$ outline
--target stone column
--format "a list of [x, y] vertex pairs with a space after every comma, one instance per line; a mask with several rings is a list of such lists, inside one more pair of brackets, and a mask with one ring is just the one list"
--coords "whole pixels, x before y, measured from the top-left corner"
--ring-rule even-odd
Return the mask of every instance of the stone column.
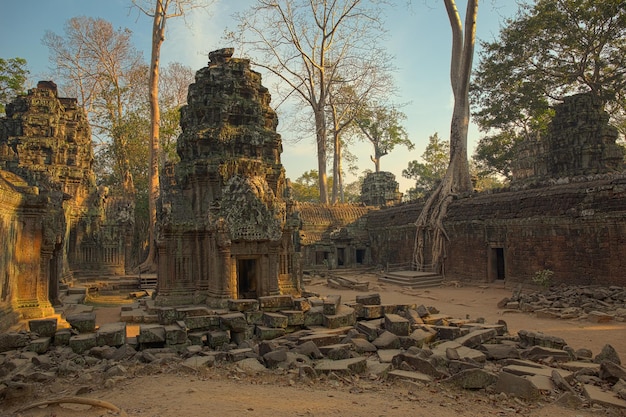
[[270, 242], [268, 246], [268, 272], [267, 276], [269, 281], [267, 289], [268, 293], [267, 295], [276, 295], [280, 294], [279, 283], [279, 255], [280, 241], [276, 242]]

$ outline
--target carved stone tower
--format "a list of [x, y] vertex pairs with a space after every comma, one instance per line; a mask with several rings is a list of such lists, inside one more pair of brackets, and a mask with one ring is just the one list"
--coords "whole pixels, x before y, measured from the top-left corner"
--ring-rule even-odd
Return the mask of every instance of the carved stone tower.
[[276, 132], [278, 122], [276, 114], [270, 106], [270, 93], [261, 84], [261, 75], [251, 70], [249, 60], [232, 58], [233, 48], [211, 51], [209, 65], [196, 73], [196, 82], [189, 87], [188, 103], [181, 111], [181, 132], [176, 146], [181, 161], [174, 166], [168, 166], [163, 180], [160, 219], [157, 303], [164, 305], [205, 302], [221, 306], [228, 300], [298, 292], [300, 279], [297, 273], [299, 262], [294, 250], [293, 235], [299, 224], [293, 213], [293, 206], [280, 157], [282, 151], [281, 138]]

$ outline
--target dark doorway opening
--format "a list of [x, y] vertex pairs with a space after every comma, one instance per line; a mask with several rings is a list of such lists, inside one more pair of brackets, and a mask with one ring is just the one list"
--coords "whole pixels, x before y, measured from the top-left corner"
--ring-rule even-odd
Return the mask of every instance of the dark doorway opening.
[[496, 280], [505, 280], [505, 266], [504, 249], [500, 247], [495, 247], [491, 249], [491, 262], [490, 275], [491, 281]]
[[364, 264], [365, 254], [365, 249], [357, 249], [356, 252], [356, 263], [360, 265], [362, 265]]
[[337, 266], [340, 267], [345, 265], [345, 248], [337, 248]]
[[257, 259], [238, 259], [237, 264], [238, 294], [238, 298], [241, 299], [257, 298]]

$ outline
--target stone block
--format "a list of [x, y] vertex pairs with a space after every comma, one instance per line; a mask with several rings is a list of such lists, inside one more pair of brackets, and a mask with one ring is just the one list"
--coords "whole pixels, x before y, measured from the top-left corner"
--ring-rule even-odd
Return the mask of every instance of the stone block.
[[359, 307], [359, 318], [366, 319], [378, 319], [383, 317], [384, 315], [383, 307], [380, 305], [362, 305], [362, 303]]
[[428, 383], [433, 381], [433, 378], [427, 375], [420, 372], [395, 369], [387, 373], [387, 379], [397, 379], [411, 381], [411, 382]]
[[468, 334], [459, 338], [455, 339], [455, 341], [463, 345], [468, 347], [473, 348], [477, 347], [486, 342], [494, 339], [497, 335], [496, 329], [482, 329], [471, 332]]
[[96, 332], [96, 340], [97, 346], [105, 346], [118, 347], [124, 345], [126, 342], [126, 323], [122, 322], [118, 322], [116, 323], [109, 323], [101, 325], [99, 329]]
[[225, 344], [230, 343], [230, 332], [223, 330], [216, 330], [207, 332], [207, 345], [213, 349], [216, 349]]
[[381, 363], [391, 363], [394, 357], [403, 352], [402, 351], [401, 349], [378, 349], [377, 354]]
[[176, 309], [172, 307], [162, 307], [157, 310], [158, 320], [159, 324], [164, 325], [168, 325], [174, 323], [178, 320], [178, 315]]
[[408, 336], [410, 332], [410, 321], [396, 314], [385, 314], [384, 319], [384, 328], [394, 334], [398, 336]]
[[365, 335], [368, 341], [372, 342], [374, 340], [383, 332], [382, 327], [383, 319], [377, 319], [375, 320], [363, 321], [359, 321], [356, 325], [356, 330]]
[[294, 306], [294, 310], [305, 312], [311, 309], [312, 306], [310, 301], [306, 298], [296, 298], [293, 300]]
[[602, 379], [607, 381], [612, 384], [616, 384], [620, 379], [626, 382], [626, 369], [619, 365], [613, 362], [609, 361], [603, 361], [600, 365], [600, 370], [599, 377]]
[[296, 310], [284, 310], [279, 313], [287, 317], [287, 322], [288, 327], [297, 326], [303, 326], [305, 322], [305, 316], [304, 311]]
[[212, 367], [215, 363], [215, 357], [211, 355], [209, 356], [193, 356], [183, 361], [182, 366], [189, 369], [196, 371]]
[[615, 316], [614, 315], [598, 311], [592, 311], [588, 313], [587, 317], [588, 321], [592, 322], [593, 323], [607, 323], [613, 321]]
[[176, 314], [176, 320], [184, 320], [188, 317], [202, 316], [211, 315], [211, 311], [207, 307], [201, 306], [190, 306], [186, 307], [179, 307], [175, 308]]
[[238, 332], [244, 332], [249, 325], [246, 318], [245, 314], [241, 312], [236, 312], [219, 316], [220, 322], [220, 327], [224, 330], [228, 330]]
[[239, 345], [245, 341], [249, 340], [254, 338], [255, 330], [255, 325], [248, 325], [244, 331], [230, 331], [231, 342]]
[[502, 371], [521, 376], [526, 376], [539, 375], [549, 377], [551, 377], [553, 370], [557, 372], [568, 382], [572, 380], [574, 376], [572, 372], [562, 369], [557, 369], [543, 366], [539, 365], [535, 366], [513, 365], [508, 365], [504, 367], [503, 366]]
[[422, 318], [425, 324], [432, 325], [448, 325], [448, 320], [452, 318], [451, 316], [443, 314], [430, 314], [427, 316]]
[[408, 353], [401, 353], [394, 356], [392, 362], [394, 368], [398, 369], [401, 367], [402, 363], [406, 363], [409, 367], [416, 371], [430, 376], [437, 379], [441, 379], [449, 376], [448, 374], [437, 369], [430, 361], [419, 356]]
[[456, 326], [433, 326], [433, 328], [437, 333], [437, 338], [441, 340], [453, 340], [461, 337], [461, 328]]
[[[479, 363], [486, 363], [486, 354], [478, 350], [469, 348], [460, 344], [456, 341], [447, 341], [437, 345], [437, 346], [432, 349], [433, 355], [436, 355], [453, 359], [468, 360]], [[449, 351], [450, 349], [455, 351], [456, 358], [450, 358], [449, 355], [450, 355]]]
[[254, 299], [228, 299], [228, 309], [232, 311], [244, 312], [249, 311], [258, 311], [260, 304], [258, 300]]
[[274, 328], [263, 326], [256, 326], [255, 331], [255, 335], [261, 340], [269, 340], [284, 336], [285, 334], [285, 328]]
[[335, 344], [339, 343], [341, 339], [341, 335], [326, 333], [319, 333], [301, 337], [298, 343], [303, 344], [310, 341], [314, 343], [318, 348], [324, 346]]
[[187, 316], [184, 320], [185, 325], [190, 331], [209, 330], [216, 330], [220, 328], [221, 321], [220, 320], [220, 316], [216, 315], [205, 315], [201, 316]]
[[323, 308], [322, 306], [311, 307], [305, 314], [304, 319], [304, 325], [308, 327], [315, 326], [322, 326], [324, 321]]
[[610, 391], [604, 391], [599, 387], [589, 384], [583, 384], [583, 393], [590, 403], [594, 404], [598, 404], [604, 406], [615, 407], [619, 409], [626, 409], [626, 400], [621, 399], [614, 393]]
[[51, 344], [51, 338], [49, 337], [40, 337], [36, 339], [31, 341], [29, 345], [29, 350], [38, 354], [43, 354], [47, 352]]
[[59, 329], [55, 334], [54, 338], [54, 342], [55, 346], [65, 346], [69, 345], [70, 337], [71, 339], [72, 334], [70, 329]]
[[483, 369], [478, 368], [474, 369], [467, 369], [453, 375], [444, 381], [444, 382], [452, 384], [460, 388], [471, 390], [475, 390], [484, 389], [496, 383], [498, 379], [498, 375]]
[[57, 329], [57, 318], [48, 318], [46, 319], [33, 319], [28, 322], [30, 332], [37, 333], [41, 337], [53, 337]]
[[245, 314], [246, 320], [249, 325], [262, 325], [263, 323], [263, 311], [247, 311], [243, 314]]
[[430, 343], [436, 339], [437, 335], [436, 331], [434, 329], [427, 327], [419, 328], [414, 330], [409, 336], [409, 337], [414, 339], [418, 342], [420, 346]]
[[176, 324], [172, 324], [164, 326], [165, 332], [165, 336], [166, 344], [170, 346], [175, 345], [181, 345], [187, 343], [187, 333], [185, 329]]
[[188, 333], [187, 337], [189, 341], [192, 345], [196, 345], [201, 346], [205, 345], [207, 341], [207, 337], [208, 331], [194, 331], [196, 332], [192, 332]]
[[227, 352], [227, 360], [231, 362], [237, 362], [251, 356], [252, 355], [254, 355], [254, 351], [250, 348], [240, 348], [238, 349], [233, 349]]
[[288, 325], [288, 319], [285, 315], [277, 313], [270, 313], [266, 312], [263, 316], [263, 325], [267, 327], [274, 328], [286, 328]]
[[529, 400], [538, 400], [541, 396], [541, 391], [535, 386], [533, 382], [521, 376], [506, 372], [500, 372], [496, 383], [494, 389], [497, 392], [502, 392], [508, 395], [513, 395], [519, 398]]
[[367, 369], [366, 371], [368, 375], [380, 378], [381, 377], [385, 377], [392, 368], [391, 363], [380, 363], [379, 361], [368, 359], [367, 362]]
[[483, 344], [479, 347], [486, 355], [489, 360], [498, 360], [516, 358], [520, 358], [520, 354], [518, 349], [514, 346], [510, 344]]
[[137, 336], [137, 342], [141, 345], [145, 345], [164, 344], [166, 340], [166, 334], [165, 329], [162, 325], [156, 324], [143, 324], [145, 325], [140, 325], [139, 332]]
[[84, 313], [74, 314], [66, 317], [66, 321], [70, 324], [71, 327], [75, 329], [80, 333], [89, 333], [95, 331], [96, 323], [96, 317], [95, 313], [91, 312], [92, 313]]
[[75, 335], [70, 338], [69, 342], [69, 346], [73, 352], [78, 354], [82, 354], [86, 352], [90, 349], [97, 346], [96, 341], [96, 333], [85, 333], [83, 334]]
[[276, 312], [282, 310], [289, 310], [293, 309], [293, 297], [290, 295], [277, 295], [273, 296], [263, 296], [258, 298], [259, 304], [260, 309], [264, 311]]
[[312, 359], [320, 359], [324, 357], [317, 345], [313, 341], [309, 340], [293, 348], [292, 351], [299, 354], [304, 355]]
[[371, 343], [379, 349], [396, 349], [400, 348], [400, 341], [398, 336], [388, 331], [385, 331], [380, 335]]
[[369, 305], [367, 306], [376, 305], [380, 305], [381, 303], [381, 299], [380, 294], [376, 293], [371, 293], [373, 294], [361, 295], [356, 295], [356, 302], [363, 305]]
[[[345, 305], [341, 305], [336, 309], [335, 314], [330, 315], [324, 314], [323, 319], [323, 325], [328, 328], [333, 329], [349, 326], [354, 326], [356, 323], [356, 314], [354, 309]], [[326, 311], [326, 308], [323, 309]]]
[[363, 357], [359, 357], [357, 358], [339, 360], [321, 360], [316, 364], [314, 369], [318, 372], [328, 373], [333, 372], [341, 374], [359, 374], [365, 372], [367, 368], [367, 360]]
[[534, 346], [529, 349], [521, 353], [521, 357], [538, 363], [541, 359], [551, 358], [558, 362], [567, 362], [573, 359], [569, 352], [560, 349], [556, 349], [540, 346]]
[[365, 353], [376, 352], [377, 350], [376, 346], [372, 344], [372, 343], [365, 339], [359, 338], [354, 338], [349, 341], [353, 345], [353, 349], [358, 353]]
[[329, 295], [324, 299], [323, 308], [323, 315], [333, 315], [337, 314], [337, 311], [341, 303], [341, 295]]

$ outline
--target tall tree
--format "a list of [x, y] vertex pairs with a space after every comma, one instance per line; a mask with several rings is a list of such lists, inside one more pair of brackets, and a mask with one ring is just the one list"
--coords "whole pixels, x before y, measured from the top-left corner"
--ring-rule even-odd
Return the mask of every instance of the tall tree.
[[139, 271], [154, 270], [156, 266], [155, 262], [156, 252], [155, 244], [156, 238], [156, 224], [157, 218], [156, 207], [160, 192], [159, 175], [160, 147], [160, 130], [161, 117], [159, 103], [159, 78], [161, 46], [165, 40], [166, 28], [166, 22], [170, 19], [177, 17], [184, 16], [189, 10], [200, 7], [206, 7], [206, 3], [201, 5], [193, 0], [133, 0], [133, 4], [146, 15], [152, 18], [152, 42], [148, 89], [150, 108], [150, 165], [149, 188], [149, 249], [146, 259], [139, 267]]
[[365, 106], [355, 119], [355, 123], [364, 137], [371, 142], [374, 148], [374, 154], [369, 157], [375, 165], [375, 172], [380, 172], [380, 159], [384, 156], [388, 155], [395, 147], [401, 145], [405, 146], [410, 150], [414, 150], [414, 145], [410, 140], [406, 131], [401, 124], [402, 120], [406, 119], [406, 115], [396, 108], [392, 106], [387, 106], [379, 104], [373, 104], [375, 105]]
[[327, 174], [328, 136], [327, 109], [330, 93], [335, 85], [363, 79], [368, 74], [389, 68], [390, 59], [378, 42], [385, 31], [382, 25], [381, 8], [382, 0], [338, 0], [330, 2], [323, 0], [257, 0], [247, 13], [235, 15], [239, 24], [238, 31], [230, 33], [229, 38], [244, 46], [249, 46], [256, 59], [255, 64], [268, 70], [282, 81], [287, 90], [281, 91], [284, 96], [294, 95], [310, 109], [313, 115], [317, 151], [320, 197], [321, 203], [328, 203]]
[[422, 163], [416, 160], [410, 161], [407, 168], [402, 171], [402, 177], [415, 180], [415, 186], [408, 190], [408, 200], [423, 198], [428, 195], [438, 186], [445, 174], [449, 163], [450, 147], [448, 142], [440, 139], [437, 132], [429, 137], [429, 142], [421, 156]]
[[0, 58], [0, 115], [5, 112], [5, 105], [16, 96], [24, 93], [25, 85], [27, 78], [29, 72], [27, 68], [27, 63], [25, 59], [17, 57], [8, 59]]
[[416, 222], [416, 238], [414, 252], [414, 263], [420, 268], [424, 268], [427, 260], [425, 254], [426, 242], [430, 243], [430, 262], [434, 267], [442, 270], [445, 257], [446, 234], [443, 224], [447, 208], [455, 196], [471, 193], [472, 188], [467, 151], [467, 139], [469, 120], [469, 87], [475, 41], [476, 23], [478, 8], [478, 0], [468, 0], [466, 11], [464, 29], [454, 0], [443, 0], [450, 23], [452, 32], [452, 50], [450, 74], [452, 88], [454, 99], [454, 105], [450, 130], [450, 161], [445, 175], [440, 184], [427, 200]]
[[112, 141], [115, 152], [116, 169], [120, 171], [121, 190], [126, 195], [133, 196], [135, 191], [129, 161], [128, 132], [124, 127], [125, 114], [140, 102], [137, 98], [137, 81], [145, 76], [142, 55], [131, 44], [131, 31], [127, 29], [114, 29], [110, 22], [100, 18], [81, 17], [70, 18], [65, 24], [63, 36], [47, 30], [42, 41], [50, 49], [50, 60], [62, 83], [62, 88], [65, 94], [76, 98], [88, 115], [95, 134]]
[[508, 175], [512, 146], [521, 141], [540, 140], [552, 115], [550, 106], [566, 95], [587, 90], [605, 103], [614, 120], [620, 120], [626, 113], [626, 5], [622, 0], [539, 0], [522, 4], [516, 18], [506, 20], [496, 40], [481, 43], [480, 61], [473, 80], [471, 96], [472, 102], [478, 109], [473, 115], [481, 130], [488, 133], [479, 143], [478, 156], [482, 162], [503, 174]]

